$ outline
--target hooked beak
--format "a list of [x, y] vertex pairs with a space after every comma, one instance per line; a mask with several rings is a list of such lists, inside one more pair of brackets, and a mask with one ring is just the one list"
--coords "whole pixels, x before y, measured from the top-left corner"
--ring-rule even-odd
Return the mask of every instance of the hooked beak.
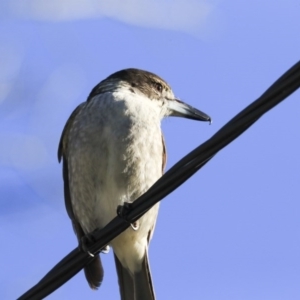
[[172, 100], [174, 99], [168, 101], [168, 105], [169, 115], [172, 116], [176, 116], [195, 120], [202, 121], [207, 121], [211, 124], [212, 123], [212, 119], [207, 115], [201, 111], [177, 99]]

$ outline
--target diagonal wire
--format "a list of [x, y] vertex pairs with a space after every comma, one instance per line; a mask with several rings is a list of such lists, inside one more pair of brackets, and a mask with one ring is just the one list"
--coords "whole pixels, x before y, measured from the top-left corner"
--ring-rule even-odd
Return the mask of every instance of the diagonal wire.
[[[101, 230], [97, 230], [89, 236], [94, 241], [87, 245], [88, 252], [96, 254], [115, 237], [131, 225], [130, 224], [142, 216], [150, 208], [169, 194], [182, 184], [202, 167], [219, 151], [230, 143], [257, 121], [260, 117], [282, 101], [300, 87], [300, 62], [298, 62], [277, 80], [262, 96], [252, 103], [233, 118], [208, 140], [196, 148], [177, 163], [162, 176], [149, 190], [130, 205], [130, 208], [124, 209], [121, 217], [117, 216]], [[78, 247], [71, 252], [62, 260], [49, 272], [45, 275], [43, 279], [19, 298], [17, 300], [32, 300], [44, 298], [62, 285], [81, 270], [85, 265], [93, 259], [88, 253], [83, 251]]]

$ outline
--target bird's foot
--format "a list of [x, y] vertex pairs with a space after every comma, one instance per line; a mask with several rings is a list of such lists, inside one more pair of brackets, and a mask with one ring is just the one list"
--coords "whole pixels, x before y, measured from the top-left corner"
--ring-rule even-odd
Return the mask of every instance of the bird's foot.
[[[87, 253], [92, 257], [93, 257], [97, 254], [94, 254], [89, 251], [89, 247], [96, 242], [96, 240], [92, 231], [92, 233], [87, 234], [81, 238], [80, 243], [80, 248], [83, 252]], [[109, 253], [110, 248], [109, 245], [107, 245], [99, 251], [105, 254]]]
[[106, 254], [108, 254], [110, 250], [110, 246], [108, 245], [105, 246], [105, 247], [101, 249], [101, 253]]
[[91, 234], [87, 234], [83, 236], [82, 237], [79, 244], [80, 249], [84, 252], [87, 253], [92, 257], [96, 256], [95, 255], [89, 251], [89, 247], [95, 242], [95, 239], [92, 233]]
[[117, 209], [117, 215], [125, 221], [129, 223], [130, 223], [131, 226], [134, 231], [135, 229], [135, 231], [139, 229], [139, 220], [135, 221], [132, 223], [127, 220], [127, 216], [128, 214], [132, 209], [132, 203], [124, 202], [124, 204], [123, 205], [119, 205]]

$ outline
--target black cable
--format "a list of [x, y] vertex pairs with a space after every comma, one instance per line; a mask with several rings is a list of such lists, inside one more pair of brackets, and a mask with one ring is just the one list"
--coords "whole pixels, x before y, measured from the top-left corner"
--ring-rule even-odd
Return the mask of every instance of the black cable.
[[[298, 62], [283, 75], [259, 98], [238, 114], [233, 118], [215, 134], [211, 138], [188, 154], [170, 169], [144, 194], [131, 204], [128, 210], [124, 209], [122, 216], [114, 218], [105, 228], [94, 232], [89, 236], [95, 241], [87, 245], [88, 252], [96, 254], [114, 238], [128, 227], [133, 222], [146, 212], [156, 203], [176, 189], [201, 168], [218, 152], [239, 136], [260, 118], [264, 114], [283, 100], [300, 87], [300, 62]], [[87, 252], [84, 252], [78, 247], [71, 252], [62, 260], [38, 283], [18, 299], [21, 300], [38, 300], [47, 296], [67, 281], [76, 274], [89, 262], [93, 259]]]

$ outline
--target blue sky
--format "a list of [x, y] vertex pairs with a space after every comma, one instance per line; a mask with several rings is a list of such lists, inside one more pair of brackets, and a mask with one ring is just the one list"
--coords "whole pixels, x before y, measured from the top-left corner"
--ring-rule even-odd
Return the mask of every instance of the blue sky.
[[[258, 97], [285, 71], [299, 60], [300, 38], [299, 0], [260, 1], [148, 0], [109, 1], [31, 0], [3, 0], [0, 5], [0, 237], [2, 242], [0, 264], [0, 299], [15, 299], [35, 284], [65, 255], [77, 245], [76, 239], [64, 207], [61, 168], [57, 161], [56, 153], [61, 131], [72, 110], [85, 99], [95, 84], [117, 70], [133, 67], [149, 70], [166, 79], [178, 97], [213, 117], [213, 125], [175, 118], [166, 119], [162, 125], [166, 139], [168, 154], [168, 168], [184, 155], [210, 137], [232, 117]], [[273, 109], [244, 134], [214, 157], [202, 170], [162, 202], [155, 234], [150, 247], [150, 260], [157, 299], [250, 300], [300, 299], [300, 195], [299, 90], [285, 101]], [[81, 272], [49, 297], [49, 299], [118, 299], [118, 289], [112, 253], [103, 256], [105, 278], [101, 288], [96, 292], [90, 290]]]

